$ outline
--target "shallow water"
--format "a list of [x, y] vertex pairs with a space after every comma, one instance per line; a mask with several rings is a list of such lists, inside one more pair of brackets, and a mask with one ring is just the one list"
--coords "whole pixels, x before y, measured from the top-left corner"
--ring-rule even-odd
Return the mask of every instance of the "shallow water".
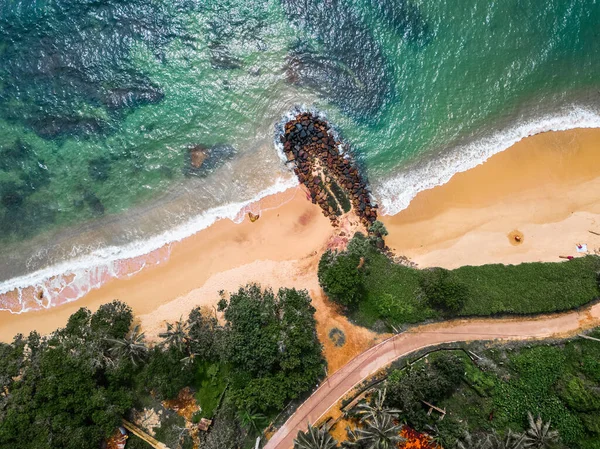
[[[137, 256], [201, 229], [220, 217], [233, 217], [252, 199], [293, 184], [273, 145], [276, 123], [297, 105], [318, 109], [327, 116], [361, 161], [385, 213], [400, 211], [418, 191], [446, 181], [454, 172], [469, 168], [525, 136], [550, 129], [599, 126], [600, 2], [593, 0], [552, 0], [542, 3], [531, 0], [480, 1], [386, 0], [213, 0], [95, 1], [69, 0], [31, 2], [0, 0], [0, 243], [4, 257], [0, 263], [0, 293], [65, 272], [88, 273], [79, 279], [83, 286], [99, 269], [112, 271], [116, 260]], [[200, 170], [190, 170], [189, 149], [199, 145], [213, 150]]]

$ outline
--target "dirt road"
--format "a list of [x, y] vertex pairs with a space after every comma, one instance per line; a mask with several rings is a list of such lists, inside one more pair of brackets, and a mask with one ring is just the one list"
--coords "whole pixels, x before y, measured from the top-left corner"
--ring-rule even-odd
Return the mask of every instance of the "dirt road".
[[293, 445], [293, 440], [299, 430], [305, 430], [308, 423], [314, 423], [345, 395], [349, 390], [366, 378], [395, 360], [412, 352], [430, 346], [448, 342], [486, 340], [519, 340], [565, 336], [574, 334], [579, 331], [600, 325], [600, 303], [579, 311], [555, 315], [546, 315], [534, 318], [459, 320], [420, 326], [395, 336], [366, 351], [355, 358], [324, 381], [320, 387], [308, 398], [266, 444], [265, 449], [290, 449]]

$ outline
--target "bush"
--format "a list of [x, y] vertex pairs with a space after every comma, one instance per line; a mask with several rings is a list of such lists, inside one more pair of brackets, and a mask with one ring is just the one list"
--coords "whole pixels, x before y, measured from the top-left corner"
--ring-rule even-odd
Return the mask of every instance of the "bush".
[[600, 414], [594, 413], [596, 414], [587, 414], [581, 416], [585, 427], [588, 432], [600, 435]]
[[467, 297], [467, 289], [465, 285], [457, 280], [448, 270], [437, 268], [435, 269], [423, 271], [420, 282], [420, 286], [427, 299], [430, 306], [443, 311], [453, 313], [460, 311], [463, 307]]
[[444, 352], [432, 357], [432, 363], [422, 363], [415, 367], [409, 367], [404, 371], [396, 370], [388, 377], [388, 392], [386, 402], [391, 406], [403, 410], [402, 416], [410, 425], [423, 429], [428, 423], [432, 422], [433, 417], [428, 416], [422, 401], [426, 401], [435, 404], [451, 395], [459, 385], [464, 374], [465, 364], [463, 359], [455, 355]]
[[342, 207], [344, 212], [345, 213], [349, 212], [351, 208], [351, 204], [349, 199], [347, 195], [335, 181], [332, 181], [330, 185], [331, 191], [338, 201]]
[[361, 257], [356, 254], [352, 254], [344, 253], [336, 254], [328, 250], [323, 256], [319, 262], [318, 273], [319, 282], [323, 289], [330, 299], [338, 303], [348, 307], [356, 306], [363, 296], [364, 292], [361, 270], [358, 268], [361, 264]]
[[589, 412], [597, 410], [600, 410], [600, 394], [593, 391], [591, 386], [589, 386], [579, 377], [573, 375], [569, 375], [562, 381], [558, 389], [558, 395], [571, 409], [583, 412]]
[[375, 235], [376, 236], [383, 237], [388, 235], [388, 231], [387, 230], [382, 222], [377, 220], [369, 227], [369, 234]]

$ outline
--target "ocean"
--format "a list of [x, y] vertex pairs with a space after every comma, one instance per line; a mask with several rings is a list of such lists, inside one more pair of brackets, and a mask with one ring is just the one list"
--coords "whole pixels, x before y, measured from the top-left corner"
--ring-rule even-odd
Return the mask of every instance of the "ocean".
[[[317, 111], [329, 120], [364, 169], [383, 214], [396, 214], [420, 191], [446, 182], [454, 173], [471, 168], [524, 137], [544, 131], [600, 126], [600, 2], [595, 0], [460, 0], [127, 0], [0, 0], [0, 291], [0, 308], [17, 313], [75, 300], [112, 277], [130, 275], [147, 264], [168, 259], [168, 243], [186, 238], [220, 218], [240, 219], [247, 205], [266, 195], [284, 190], [297, 183], [277, 152], [277, 127], [297, 108]], [[192, 167], [190, 149], [201, 148], [207, 156], [200, 168]], [[142, 257], [162, 247], [155, 257]]]

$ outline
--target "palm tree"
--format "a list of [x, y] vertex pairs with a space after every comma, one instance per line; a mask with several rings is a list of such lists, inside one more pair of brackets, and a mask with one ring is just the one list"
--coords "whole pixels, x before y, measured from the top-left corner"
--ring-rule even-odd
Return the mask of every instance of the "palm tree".
[[400, 434], [402, 426], [394, 423], [390, 415], [385, 414], [380, 417], [375, 417], [363, 420], [363, 427], [355, 430], [352, 434], [354, 441], [352, 442], [355, 447], [364, 447], [368, 449], [390, 449], [394, 448], [405, 439]]
[[462, 441], [457, 442], [457, 449], [522, 449], [523, 447], [525, 436], [524, 434], [515, 434], [510, 429], [504, 439], [500, 438], [495, 432], [490, 434], [485, 434], [475, 437], [466, 432]]
[[194, 361], [196, 356], [198, 356], [198, 354], [194, 353], [192, 353], [187, 356], [179, 360], [182, 364], [182, 370], [189, 366], [193, 364]]
[[319, 429], [309, 424], [306, 432], [299, 431], [297, 437], [294, 441], [294, 449], [335, 449], [337, 446], [337, 441], [325, 430]]
[[250, 409], [246, 409], [238, 414], [241, 422], [242, 426], [248, 430], [253, 430], [257, 435], [260, 431], [259, 429], [267, 424], [267, 417], [263, 414]]
[[148, 349], [145, 343], [145, 334], [141, 332], [140, 325], [136, 325], [123, 339], [105, 339], [114, 344], [109, 350], [110, 353], [116, 355], [117, 359], [129, 358], [134, 365], [137, 366], [136, 361], [142, 360], [145, 356], [148, 350]]
[[522, 449], [524, 446], [525, 434], [521, 434], [513, 433], [510, 429], [504, 439], [499, 438], [496, 434], [493, 434], [491, 440], [492, 445], [491, 448], [494, 449]]
[[160, 337], [164, 339], [163, 344], [176, 347], [180, 350], [183, 351], [184, 346], [189, 347], [188, 328], [188, 324], [181, 317], [180, 320], [175, 322], [174, 324], [166, 323], [167, 329], [165, 332], [159, 334], [159, 338]]
[[465, 432], [463, 439], [458, 441], [456, 448], [459, 449], [492, 449], [492, 443], [490, 435], [473, 436], [469, 432]]
[[430, 438], [432, 442], [441, 447], [442, 445], [443, 440], [437, 425], [430, 425], [426, 424], [425, 427], [425, 434]]
[[362, 419], [373, 419], [377, 418], [380, 419], [387, 415], [393, 418], [397, 418], [402, 411], [398, 409], [391, 409], [385, 406], [386, 389], [376, 391], [377, 395], [369, 402], [360, 403], [355, 409], [357, 414]]
[[544, 423], [539, 415], [535, 421], [531, 412], [528, 412], [529, 429], [525, 432], [524, 448], [541, 449], [546, 449], [551, 447], [559, 441], [559, 433], [555, 430], [550, 430], [551, 421]]

